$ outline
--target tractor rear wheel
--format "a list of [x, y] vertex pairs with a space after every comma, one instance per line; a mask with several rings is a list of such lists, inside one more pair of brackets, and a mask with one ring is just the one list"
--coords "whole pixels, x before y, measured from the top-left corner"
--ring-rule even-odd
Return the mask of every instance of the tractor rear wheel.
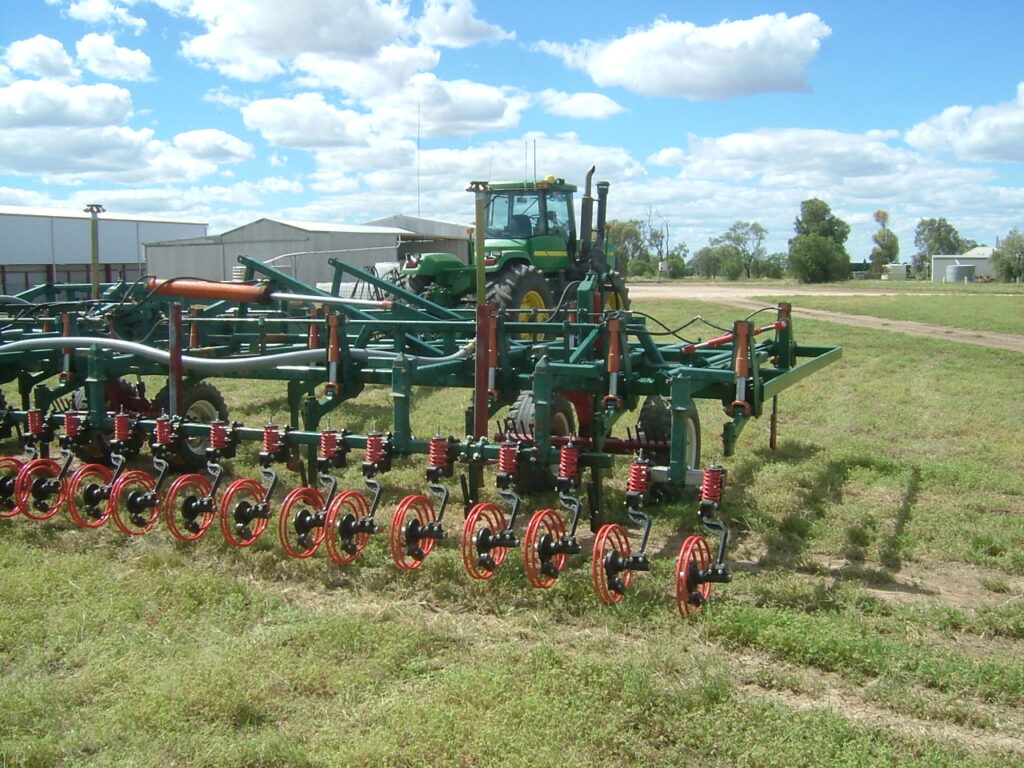
[[554, 303], [550, 286], [543, 273], [535, 266], [519, 263], [510, 265], [500, 272], [487, 286], [487, 300], [498, 307], [509, 311], [514, 322], [545, 322], [548, 318], [548, 313], [542, 310], [550, 309]]

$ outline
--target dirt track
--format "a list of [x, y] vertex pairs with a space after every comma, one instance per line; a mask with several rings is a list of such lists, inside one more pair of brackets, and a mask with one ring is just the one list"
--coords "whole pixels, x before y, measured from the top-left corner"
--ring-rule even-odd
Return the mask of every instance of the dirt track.
[[[641, 299], [687, 299], [711, 301], [749, 309], [757, 309], [763, 306], [763, 302], [754, 301], [753, 297], [768, 294], [783, 294], [796, 297], [803, 295], [849, 296], [897, 296], [898, 292], [863, 291], [814, 287], [786, 287], [783, 291], [766, 286], [715, 284], [630, 284], [629, 289], [630, 297]], [[915, 336], [938, 338], [953, 342], [971, 344], [1024, 353], [1024, 336], [1018, 335], [921, 323], [813, 309], [800, 308], [798, 299], [795, 303], [795, 316], [880, 330], [888, 330]]]

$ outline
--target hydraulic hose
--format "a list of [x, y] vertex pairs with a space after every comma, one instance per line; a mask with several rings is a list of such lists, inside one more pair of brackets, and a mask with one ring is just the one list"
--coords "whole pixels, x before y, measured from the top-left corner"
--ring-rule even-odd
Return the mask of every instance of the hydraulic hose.
[[[203, 374], [213, 375], [271, 368], [286, 365], [297, 365], [320, 362], [326, 362], [326, 349], [314, 349], [241, 358], [213, 359], [182, 355], [183, 369]], [[91, 337], [61, 337], [28, 339], [0, 345], [0, 353], [47, 349], [89, 348], [94, 346], [116, 352], [135, 355], [154, 362], [170, 364], [170, 352], [138, 343], [115, 339], [99, 339]], [[469, 344], [451, 355], [438, 357], [404, 355], [405, 358], [415, 362], [434, 363], [465, 359], [473, 352], [474, 344]], [[403, 354], [387, 350], [371, 350], [358, 348], [349, 350], [349, 354], [358, 362], [366, 362], [372, 358], [398, 358]]]

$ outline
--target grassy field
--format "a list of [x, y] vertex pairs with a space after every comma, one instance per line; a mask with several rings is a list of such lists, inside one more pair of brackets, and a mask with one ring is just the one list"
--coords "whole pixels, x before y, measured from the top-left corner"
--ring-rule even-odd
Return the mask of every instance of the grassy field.
[[[802, 307], [878, 317], [896, 320], [906, 320], [937, 325], [1024, 335], [1024, 292], [1016, 295], [950, 294], [918, 292], [887, 296], [802, 296], [797, 298], [798, 305]], [[777, 301], [777, 298], [766, 298], [765, 301]]]
[[[693, 501], [658, 507], [652, 572], [638, 575], [621, 605], [601, 607], [592, 591], [588, 561], [578, 557], [551, 591], [531, 590], [513, 557], [490, 583], [467, 578], [453, 540], [443, 543], [418, 572], [401, 573], [391, 564], [383, 535], [374, 538], [357, 564], [345, 569], [319, 556], [303, 562], [286, 558], [271, 531], [250, 551], [230, 550], [214, 533], [194, 546], [175, 542], [164, 530], [130, 540], [110, 529], [79, 531], [67, 521], [0, 520], [0, 766], [600, 766], [630, 764], [756, 768], [762, 766], [1004, 766], [1024, 764], [1024, 449], [1006, 382], [1021, 379], [1021, 355], [805, 320], [795, 329], [801, 342], [843, 344], [844, 360], [782, 395], [779, 452], [768, 451], [766, 423], [749, 425], [733, 458], [720, 457], [721, 408], [701, 403], [705, 464], [720, 459], [729, 469], [725, 516], [736, 535], [734, 583], [715, 589], [712, 603], [695, 619], [681, 621], [672, 601], [673, 560], [682, 536], [695, 531]], [[413, 414], [417, 435], [460, 431], [464, 398], [447, 391], [418, 391]], [[253, 426], [285, 414], [283, 393], [224, 380], [234, 418]], [[346, 407], [331, 424], [360, 431], [390, 425], [388, 391], [377, 388]], [[649, 301], [639, 307], [672, 325], [699, 313], [727, 324], [739, 313], [719, 305]], [[403, 495], [424, 490], [421, 460], [386, 473], [382, 523]], [[257, 475], [251, 449], [229, 464], [234, 475]], [[344, 471], [341, 487], [362, 487], [357, 468]], [[618, 470], [611, 502], [618, 506], [626, 472]], [[543, 496], [526, 502], [530, 510], [557, 503]]]

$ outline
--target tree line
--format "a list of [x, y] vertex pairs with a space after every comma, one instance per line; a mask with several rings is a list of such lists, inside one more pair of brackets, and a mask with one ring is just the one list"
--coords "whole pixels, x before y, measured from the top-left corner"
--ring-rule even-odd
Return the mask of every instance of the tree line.
[[[845, 244], [850, 232], [849, 224], [834, 214], [826, 201], [814, 198], [802, 202], [786, 252], [768, 253], [765, 244], [768, 232], [759, 222], [737, 221], [725, 233], [709, 239], [708, 244], [691, 254], [684, 242], [671, 243], [671, 232], [666, 218], [650, 208], [646, 219], [610, 220], [609, 240], [615, 245], [618, 270], [629, 276], [650, 277], [661, 275], [674, 279], [692, 275], [708, 279], [792, 278], [809, 283], [842, 281], [850, 277], [853, 266]], [[920, 219], [915, 231], [911, 268], [918, 278], [929, 278], [932, 255], [953, 255], [965, 253], [978, 245], [975, 241], [965, 238], [944, 218]], [[880, 278], [885, 265], [897, 262], [900, 254], [899, 238], [890, 228], [890, 214], [884, 210], [877, 210], [873, 217], [879, 229], [872, 235], [873, 247], [867, 260], [857, 266]], [[991, 259], [1000, 279], [1024, 281], [1024, 235], [1015, 229], [998, 243]]]

